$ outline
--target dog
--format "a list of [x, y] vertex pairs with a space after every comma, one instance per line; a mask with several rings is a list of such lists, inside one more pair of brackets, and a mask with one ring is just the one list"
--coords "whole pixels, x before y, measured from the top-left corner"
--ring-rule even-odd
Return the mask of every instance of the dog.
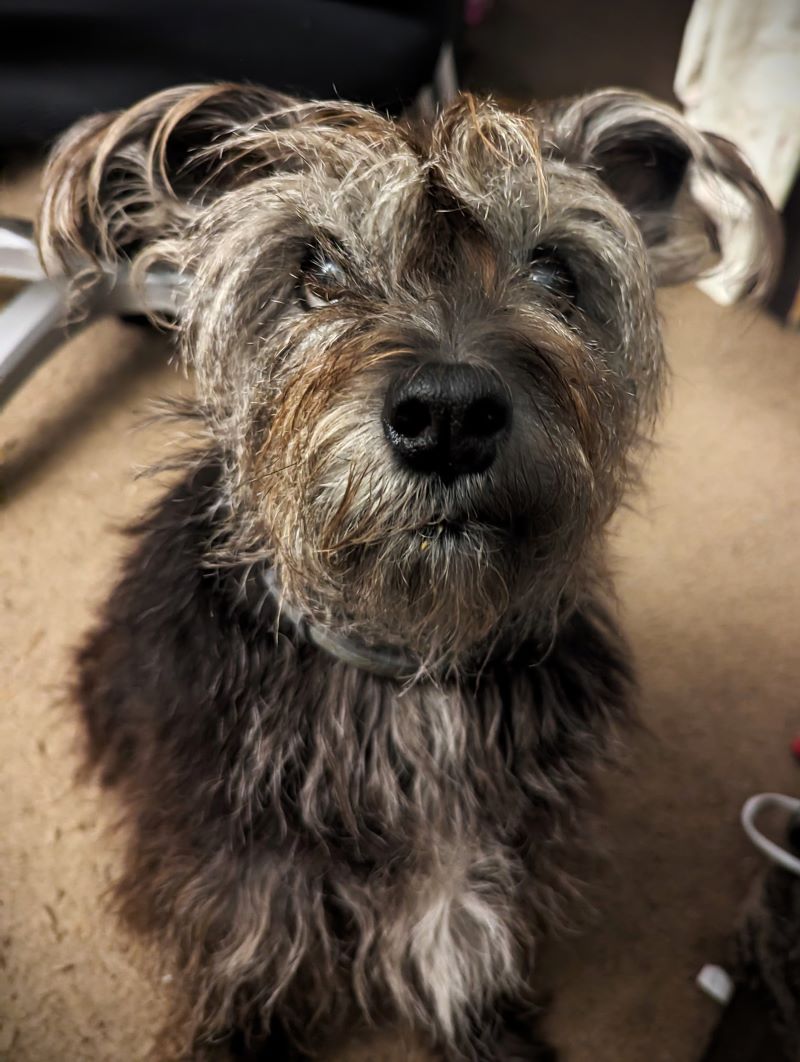
[[76, 686], [92, 767], [117, 795], [127, 826], [127, 854], [117, 897], [126, 922], [160, 941], [183, 989], [178, 1057], [305, 1058], [362, 1026], [411, 1027], [449, 1062], [554, 1058], [537, 1035], [530, 983], [536, 944], [575, 892], [570, 853], [586, 834], [584, 815], [598, 766], [634, 713], [635, 686], [629, 650], [615, 618], [605, 556], [607, 523], [637, 478], [666, 378], [654, 289], [698, 276], [720, 258], [714, 218], [694, 194], [697, 180], [739, 197], [758, 238], [742, 272], [748, 295], [764, 293], [775, 271], [778, 220], [755, 176], [730, 143], [692, 129], [675, 110], [637, 93], [609, 89], [560, 103], [517, 110], [463, 94], [432, 121], [396, 120], [346, 102], [305, 102], [252, 86], [212, 85], [166, 90], [119, 114], [93, 117], [66, 134], [47, 167], [37, 235], [46, 265], [81, 273], [76, 294], [122, 262], [141, 280], [156, 266], [182, 270], [187, 285], [175, 326], [177, 344], [197, 383], [190, 409], [198, 439], [165, 496], [133, 529], [136, 542], [101, 616], [79, 653]]

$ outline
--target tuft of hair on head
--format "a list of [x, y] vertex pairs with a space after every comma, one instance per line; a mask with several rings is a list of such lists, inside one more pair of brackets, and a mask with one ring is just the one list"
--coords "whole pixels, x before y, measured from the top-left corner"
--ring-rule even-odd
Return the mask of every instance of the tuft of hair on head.
[[[567, 102], [551, 110], [547, 136], [552, 150], [569, 162], [590, 168], [636, 219], [645, 241], [657, 283], [668, 286], [713, 273], [718, 267], [736, 275], [739, 297], [763, 298], [768, 294], [776, 278], [781, 259], [783, 241], [780, 219], [748, 162], [732, 143], [715, 134], [698, 131], [674, 108], [637, 92], [607, 88]], [[725, 232], [746, 225], [751, 237], [736, 262], [726, 261]]]

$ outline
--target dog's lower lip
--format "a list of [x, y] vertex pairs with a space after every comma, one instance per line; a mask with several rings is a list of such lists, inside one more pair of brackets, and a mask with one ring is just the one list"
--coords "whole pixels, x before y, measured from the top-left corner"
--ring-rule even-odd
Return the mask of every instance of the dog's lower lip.
[[422, 538], [431, 539], [439, 537], [443, 535], [456, 536], [463, 534], [466, 528], [464, 522], [460, 520], [450, 519], [438, 519], [430, 522], [418, 528], [418, 533]]

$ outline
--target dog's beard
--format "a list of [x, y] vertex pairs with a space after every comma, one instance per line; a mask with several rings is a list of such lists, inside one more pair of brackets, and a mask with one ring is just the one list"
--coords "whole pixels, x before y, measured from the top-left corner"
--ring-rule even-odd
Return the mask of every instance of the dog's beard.
[[301, 457], [290, 463], [290, 475], [274, 477], [261, 499], [275, 559], [287, 597], [322, 623], [375, 643], [410, 650], [426, 668], [488, 654], [500, 643], [528, 633], [534, 619], [547, 625], [572, 573], [586, 521], [577, 499], [559, 496], [542, 506], [542, 480], [553, 478], [532, 471], [528, 481], [516, 477], [514, 488], [493, 472], [484, 477], [463, 477], [447, 485], [436, 477], [415, 477], [394, 466], [380, 440], [359, 440], [355, 431], [347, 443], [315, 449], [299, 446]]
[[389, 533], [373, 545], [347, 548], [332, 555], [331, 573], [340, 578], [353, 596], [343, 598], [352, 621], [372, 627], [371, 637], [408, 647], [431, 666], [443, 658], [456, 659], [498, 632], [509, 607], [516, 559], [504, 532], [476, 523], [438, 520], [415, 529]]
[[440, 521], [388, 531], [363, 540], [318, 549], [313, 534], [303, 539], [300, 563], [280, 548], [278, 552], [287, 592], [325, 623], [348, 630], [373, 643], [401, 647], [414, 653], [425, 666], [434, 666], [444, 660], [454, 661], [497, 633], [508, 610], [517, 559], [500, 531], [472, 523]]

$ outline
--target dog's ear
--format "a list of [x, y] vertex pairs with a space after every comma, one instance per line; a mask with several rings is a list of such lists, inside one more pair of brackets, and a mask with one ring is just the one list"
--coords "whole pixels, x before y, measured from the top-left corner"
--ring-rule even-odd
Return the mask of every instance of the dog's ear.
[[637, 221], [649, 251], [656, 279], [661, 284], [677, 283], [709, 272], [719, 265], [728, 272], [738, 296], [762, 296], [769, 290], [779, 264], [782, 245], [780, 220], [760, 183], [733, 143], [712, 134], [698, 132], [674, 109], [641, 94], [613, 89], [595, 92], [567, 103], [554, 113], [549, 134], [556, 152], [571, 162], [594, 170]]
[[[279, 137], [272, 135], [293, 124], [304, 105], [288, 97], [252, 86], [220, 84], [187, 86], [162, 91], [125, 111], [91, 117], [69, 130], [55, 146], [43, 177], [43, 199], [38, 220], [38, 244], [47, 269], [70, 271], [87, 260], [97, 266], [132, 257], [152, 243], [180, 236], [201, 207], [258, 168], [262, 175], [269, 166], [280, 164]], [[258, 165], [253, 167], [247, 140], [255, 129], [260, 133]]]

